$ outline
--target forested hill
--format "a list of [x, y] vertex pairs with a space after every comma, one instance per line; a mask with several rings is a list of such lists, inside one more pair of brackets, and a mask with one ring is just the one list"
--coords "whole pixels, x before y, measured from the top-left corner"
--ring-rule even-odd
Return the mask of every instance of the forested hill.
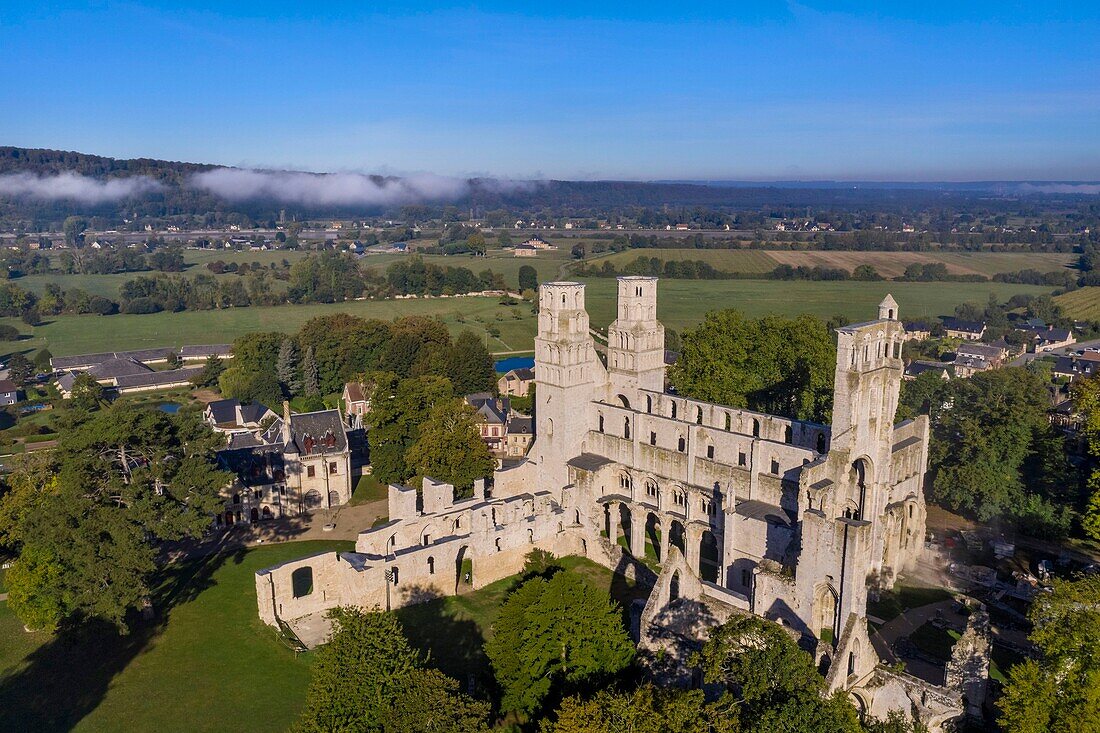
[[[517, 181], [441, 179], [405, 196], [379, 195], [387, 186], [400, 188], [404, 179], [376, 176], [341, 176], [260, 170], [254, 175], [268, 181], [254, 195], [242, 196], [232, 183], [217, 189], [195, 185], [196, 176], [220, 172], [246, 174], [223, 166], [142, 158], [118, 159], [69, 151], [0, 147], [0, 229], [19, 227], [29, 230], [53, 228], [68, 215], [99, 217], [106, 224], [121, 224], [124, 219], [172, 221], [188, 226], [221, 225], [245, 220], [270, 222], [281, 214], [298, 219], [381, 215], [423, 219], [438, 217], [445, 207], [503, 212], [522, 218], [563, 216], [603, 218], [625, 213], [629, 218], [642, 209], [680, 208], [724, 212], [754, 212], [761, 215], [804, 215], [806, 210], [904, 214], [934, 210], [978, 210], [996, 213], [1019, 212], [1022, 203], [1036, 211], [1063, 204], [1059, 199], [1082, 205], [1080, 196], [995, 197], [974, 191], [934, 189], [756, 186], [674, 182], [595, 181]], [[347, 194], [348, 178], [353, 189], [365, 192], [362, 197]], [[51, 180], [66, 173], [68, 188]], [[313, 193], [296, 198], [295, 190]]]

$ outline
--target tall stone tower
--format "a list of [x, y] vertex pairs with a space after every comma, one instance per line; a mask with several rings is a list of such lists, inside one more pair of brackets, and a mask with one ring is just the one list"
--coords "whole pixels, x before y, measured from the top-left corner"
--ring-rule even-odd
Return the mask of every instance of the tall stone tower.
[[618, 278], [617, 318], [608, 328], [608, 369], [613, 389], [617, 391], [632, 391], [638, 388], [663, 392], [665, 376], [664, 349], [664, 327], [657, 319], [657, 277], [628, 276]]
[[551, 282], [540, 285], [538, 327], [535, 340], [536, 414], [536, 439], [529, 454], [538, 462], [539, 489], [557, 491], [568, 483], [568, 469], [565, 463], [579, 454], [588, 426], [589, 405], [607, 386], [607, 372], [598, 358], [589, 328], [589, 319], [585, 309], [584, 284], [572, 282]]
[[882, 567], [886, 510], [891, 501], [894, 419], [904, 367], [901, 357], [904, 329], [898, 318], [897, 303], [888, 295], [880, 305], [878, 320], [838, 328], [838, 347], [830, 450], [828, 456], [836, 482], [830, 515], [840, 524], [834, 525], [837, 535], [831, 546], [839, 549], [839, 566], [844, 577], [839, 606], [841, 623], [851, 612], [861, 616], [865, 613], [868, 578], [877, 574]]

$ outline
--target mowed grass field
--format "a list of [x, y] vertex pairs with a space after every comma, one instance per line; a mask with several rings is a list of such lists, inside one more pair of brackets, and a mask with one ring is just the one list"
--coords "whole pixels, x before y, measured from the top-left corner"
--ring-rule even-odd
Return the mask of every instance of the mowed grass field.
[[[351, 542], [292, 542], [213, 556], [174, 565], [155, 603], [156, 620], [135, 623], [128, 636], [119, 636], [113, 627], [95, 625], [56, 636], [26, 633], [5, 602], [0, 602], [0, 730], [45, 733], [65, 731], [250, 732], [285, 731], [296, 718], [305, 700], [314, 653], [295, 654], [257, 616], [254, 575], [259, 569], [314, 553], [352, 549]], [[491, 672], [482, 649], [503, 599], [516, 578], [508, 578], [462, 596], [441, 598], [397, 612], [411, 643], [427, 655], [430, 663], [466, 683], [472, 674], [479, 683], [491, 682]], [[624, 607], [647, 591], [584, 558], [566, 557], [560, 564], [598, 588], [605, 589]], [[476, 694], [485, 695], [481, 683]]]
[[1025, 269], [1034, 269], [1044, 272], [1055, 271], [1066, 268], [1076, 260], [1076, 255], [1049, 253], [881, 252], [845, 251], [841, 252], [752, 250], [748, 249], [727, 250], [638, 248], [589, 259], [589, 264], [598, 266], [607, 259], [620, 268], [641, 256], [666, 261], [701, 260], [721, 271], [747, 273], [767, 273], [780, 264], [841, 268], [852, 271], [861, 264], [870, 264], [884, 277], [891, 278], [901, 276], [908, 264], [941, 262], [947, 265], [948, 271], [954, 274], [980, 274], [989, 277], [998, 273], [1014, 272]]
[[[877, 318], [877, 304], [890, 292], [898, 302], [901, 318], [907, 319], [951, 314], [957, 304], [970, 301], [984, 304], [992, 292], [1001, 302], [1018, 293], [1036, 295], [1051, 292], [1050, 288], [999, 283], [960, 283], [956, 282], [912, 283], [893, 282], [732, 280], [699, 281], [687, 280], [661, 280], [658, 287], [658, 316], [665, 326], [679, 331], [697, 324], [707, 311], [735, 307], [750, 316], [813, 314], [825, 318], [835, 315], [843, 315], [855, 322]], [[586, 303], [594, 326], [604, 329], [615, 317], [616, 280], [609, 278], [586, 279]]]
[[1084, 320], [1100, 320], [1100, 287], [1091, 286], [1078, 289], [1056, 297], [1055, 301], [1061, 305], [1066, 315], [1072, 318]]
[[[490, 352], [499, 353], [530, 349], [536, 321], [529, 304], [521, 303], [516, 306], [502, 306], [496, 297], [458, 297], [451, 298], [408, 299], [234, 308], [219, 310], [138, 315], [122, 314], [110, 316], [85, 315], [50, 317], [44, 325], [32, 329], [15, 317], [0, 319], [18, 328], [28, 336], [18, 341], [0, 344], [0, 352], [31, 351], [46, 347], [56, 356], [64, 355], [167, 346], [232, 342], [238, 336], [257, 331], [295, 332], [308, 320], [316, 316], [342, 312], [364, 317], [389, 320], [404, 316], [441, 317], [453, 334], [469, 329], [483, 335]], [[499, 338], [487, 334], [491, 324], [500, 330]]]

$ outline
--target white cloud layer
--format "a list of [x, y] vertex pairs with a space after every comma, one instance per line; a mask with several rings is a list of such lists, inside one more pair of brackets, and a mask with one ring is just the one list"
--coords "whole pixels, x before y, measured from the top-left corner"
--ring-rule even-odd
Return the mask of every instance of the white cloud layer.
[[0, 195], [23, 196], [45, 200], [67, 199], [92, 204], [116, 201], [146, 194], [161, 189], [161, 184], [145, 175], [102, 180], [67, 172], [51, 176], [40, 176], [24, 172], [0, 175]]
[[452, 201], [461, 198], [471, 190], [468, 180], [425, 174], [380, 179], [356, 173], [315, 174], [299, 172], [263, 171], [222, 168], [195, 174], [190, 180], [191, 185], [228, 200], [271, 199], [281, 202], [317, 206], [389, 205], [433, 201]]

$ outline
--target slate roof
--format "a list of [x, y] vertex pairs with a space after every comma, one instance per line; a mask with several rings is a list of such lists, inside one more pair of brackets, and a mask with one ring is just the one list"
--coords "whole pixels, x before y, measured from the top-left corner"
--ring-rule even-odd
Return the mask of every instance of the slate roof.
[[510, 400], [506, 397], [496, 398], [487, 393], [476, 393], [466, 396], [466, 400], [488, 423], [504, 425], [508, 422], [508, 416], [510, 412]]
[[533, 421], [531, 417], [521, 417], [513, 416], [508, 420], [507, 427], [508, 434], [533, 434]]
[[966, 332], [971, 333], [980, 333], [984, 331], [986, 324], [982, 322], [969, 321], [951, 317], [941, 317], [944, 328], [949, 330]]
[[309, 455], [324, 453], [333, 453], [345, 451], [348, 447], [346, 434], [341, 416], [338, 410], [324, 410], [314, 412], [291, 415], [291, 443], [298, 453]]
[[926, 361], [914, 361], [905, 367], [905, 375], [915, 377], [926, 372], [941, 372], [948, 369], [949, 365], [947, 363]]
[[530, 368], [520, 368], [511, 370], [504, 376], [507, 377], [513, 376], [520, 380], [529, 381], [535, 378], [534, 370]]
[[207, 408], [215, 424], [227, 424], [236, 422], [236, 406], [241, 403], [235, 398], [212, 401], [208, 404]]
[[981, 357], [987, 359], [998, 359], [1004, 357], [1004, 349], [995, 346], [978, 343], [968, 342], [969, 343], [960, 344], [956, 351], [957, 354], [962, 354]]
[[151, 371], [143, 373], [121, 376], [116, 379], [117, 388], [127, 388], [164, 385], [189, 381], [202, 371], [203, 367], [190, 367], [181, 369], [162, 371]]
[[0, 380], [0, 394], [6, 394], [18, 392], [19, 388], [14, 382], [9, 379]]
[[124, 376], [149, 373], [151, 369], [143, 364], [132, 359], [121, 357], [112, 357], [96, 364], [85, 370], [98, 380], [107, 379], [113, 379]]
[[232, 353], [232, 345], [228, 344], [215, 344], [211, 345], [201, 345], [185, 346], [180, 349], [179, 355], [184, 358], [207, 357], [213, 355], [220, 355]]

